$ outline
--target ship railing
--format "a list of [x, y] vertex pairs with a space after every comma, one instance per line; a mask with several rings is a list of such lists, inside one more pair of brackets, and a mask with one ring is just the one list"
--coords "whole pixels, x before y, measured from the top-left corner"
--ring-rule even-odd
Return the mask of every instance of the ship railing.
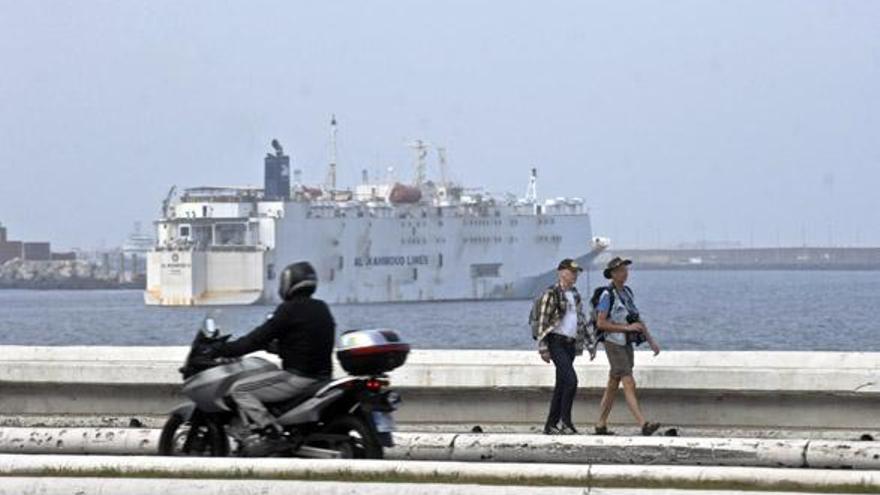
[[261, 251], [265, 250], [265, 246], [261, 245], [211, 245], [204, 249], [204, 251], [219, 252], [248, 252]]
[[264, 251], [267, 247], [262, 244], [225, 244], [195, 243], [174, 243], [163, 245], [157, 245], [153, 247], [153, 251], [159, 252], [168, 251], [207, 251], [230, 252]]

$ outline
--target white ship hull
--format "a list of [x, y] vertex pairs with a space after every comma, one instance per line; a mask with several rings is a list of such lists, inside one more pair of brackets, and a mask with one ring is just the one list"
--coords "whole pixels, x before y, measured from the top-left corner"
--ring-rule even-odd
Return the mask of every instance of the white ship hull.
[[[350, 303], [516, 298], [530, 297], [553, 278], [555, 264], [564, 257], [580, 258], [583, 263], [589, 262], [592, 236], [589, 214], [578, 209], [552, 214], [536, 214], [533, 207], [498, 206], [478, 215], [463, 209], [410, 205], [391, 208], [338, 210], [300, 202], [263, 203], [256, 209], [271, 212], [264, 216], [223, 217], [215, 220], [184, 217], [171, 223], [173, 229], [185, 223], [194, 229], [196, 223], [247, 223], [247, 233], [260, 236], [260, 240], [249, 245], [219, 246], [184, 246], [157, 248], [148, 255], [146, 303], [154, 305], [219, 305], [269, 303], [276, 301], [277, 274], [288, 263], [304, 260], [314, 263], [320, 278], [319, 297], [333, 303]], [[198, 203], [192, 210], [205, 211]]]

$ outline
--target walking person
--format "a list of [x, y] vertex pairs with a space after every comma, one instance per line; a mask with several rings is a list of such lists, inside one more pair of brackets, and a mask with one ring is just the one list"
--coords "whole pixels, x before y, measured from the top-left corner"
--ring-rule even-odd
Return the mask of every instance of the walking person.
[[598, 435], [614, 434], [608, 431], [607, 422], [613, 406], [618, 388], [622, 384], [626, 401], [630, 411], [641, 428], [642, 435], [649, 436], [656, 432], [661, 424], [646, 420], [637, 398], [636, 385], [633, 375], [634, 358], [633, 345], [646, 341], [653, 351], [655, 356], [660, 353], [660, 348], [642, 319], [635, 304], [632, 290], [626, 284], [631, 260], [615, 257], [608, 263], [604, 273], [605, 278], [611, 280], [611, 284], [601, 292], [595, 304], [597, 317], [596, 328], [603, 334], [605, 351], [610, 365], [609, 379], [600, 406], [600, 414], [594, 431]]
[[569, 435], [578, 433], [572, 421], [572, 408], [578, 385], [578, 380], [573, 365], [575, 357], [582, 354], [585, 346], [590, 348], [591, 360], [595, 353], [595, 340], [587, 331], [587, 320], [583, 312], [581, 297], [575, 286], [579, 273], [583, 271], [576, 261], [566, 258], [561, 261], [557, 267], [558, 279], [557, 283], [547, 288], [533, 306], [533, 338], [539, 342], [539, 352], [543, 360], [548, 363], [552, 361], [555, 367], [555, 384], [549, 412], [543, 431], [546, 434], [565, 434]]

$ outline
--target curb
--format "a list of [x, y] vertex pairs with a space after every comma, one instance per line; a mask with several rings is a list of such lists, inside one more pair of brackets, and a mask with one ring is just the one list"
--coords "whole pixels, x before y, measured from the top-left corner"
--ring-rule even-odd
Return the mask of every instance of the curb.
[[[71, 478], [44, 477], [40, 478], [4, 478], [0, 487], [0, 495], [16, 495], [36, 493], [43, 495], [101, 495], [120, 493], [127, 495], [154, 495], [158, 493], [165, 495], [286, 495], [298, 493], [313, 495], [384, 495], [388, 494], [427, 495], [583, 495], [589, 493], [600, 495], [705, 495], [732, 494], [740, 492], [714, 490], [708, 491], [698, 490], [611, 488], [551, 487], [467, 484], [411, 483], [352, 483], [329, 481], [226, 480], [144, 479], [116, 478]], [[760, 492], [766, 495], [795, 495], [790, 492]]]
[[880, 471], [862, 471], [686, 466], [613, 466], [546, 464], [440, 462], [416, 461], [201, 458], [0, 455], [0, 477], [39, 477], [128, 479], [137, 478], [166, 479], [286, 480], [465, 484], [594, 487], [737, 490], [768, 490], [816, 492], [877, 493], [880, 489]]
[[[386, 450], [386, 458], [394, 460], [418, 460], [480, 462], [514, 462], [599, 464], [694, 465], [761, 467], [824, 468], [880, 470], [880, 442], [866, 442], [731, 438], [554, 436], [520, 434], [465, 434], [395, 433], [396, 447]], [[0, 428], [0, 452], [9, 454], [156, 455], [160, 430], [150, 429], [100, 428]]]

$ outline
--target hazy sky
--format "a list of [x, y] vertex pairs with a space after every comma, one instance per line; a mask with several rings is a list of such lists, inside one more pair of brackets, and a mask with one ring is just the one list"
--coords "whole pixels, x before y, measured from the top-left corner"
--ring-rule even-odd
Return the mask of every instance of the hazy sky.
[[262, 184], [262, 159], [272, 138], [279, 138], [309, 181], [323, 181], [328, 157], [328, 120], [334, 112], [340, 121], [340, 183], [354, 184], [365, 167], [375, 172], [393, 164], [402, 178], [412, 178], [412, 153], [404, 144], [418, 137], [446, 146], [454, 177], [470, 185], [524, 194], [530, 166], [538, 166], [540, 196], [582, 196], [592, 208], [594, 230], [625, 246], [665, 244], [682, 241], [732, 239], [748, 244], [880, 244], [880, 1], [669, 1], [613, 2], [347, 1], [343, 2], [47, 1], [0, 0], [0, 219], [17, 239], [50, 240], [59, 248], [120, 244], [135, 220], [153, 221], [169, 186]]

